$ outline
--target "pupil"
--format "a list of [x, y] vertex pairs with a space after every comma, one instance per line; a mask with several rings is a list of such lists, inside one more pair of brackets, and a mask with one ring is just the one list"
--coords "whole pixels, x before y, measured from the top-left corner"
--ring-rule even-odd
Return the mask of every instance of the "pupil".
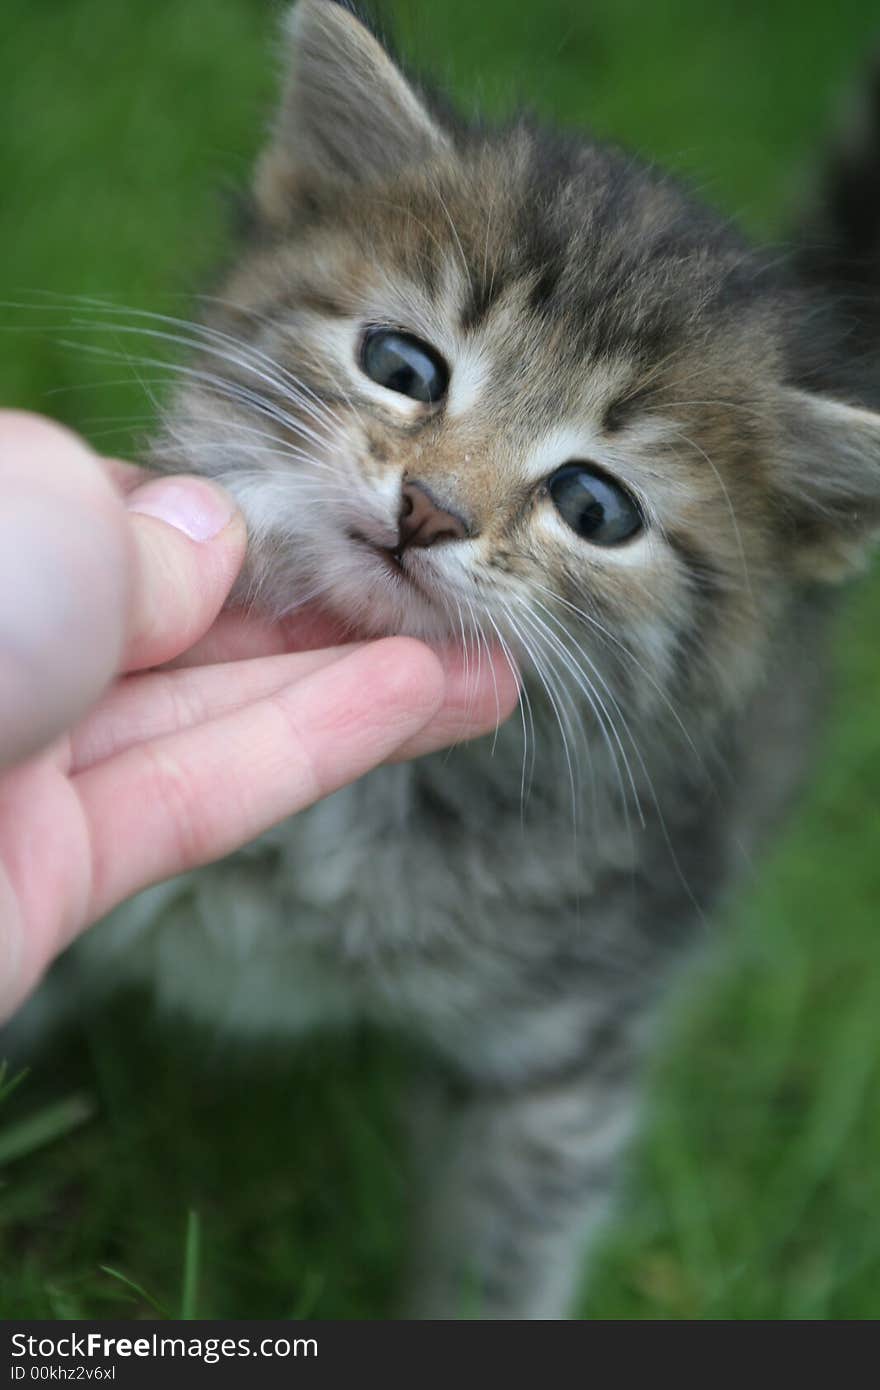
[[582, 511], [579, 521], [579, 529], [586, 534], [598, 528], [603, 522], [605, 515], [605, 509], [596, 498], [592, 496]]
[[412, 368], [403, 366], [390, 372], [387, 382], [388, 388], [404, 394], [411, 394], [416, 383], [416, 375]]

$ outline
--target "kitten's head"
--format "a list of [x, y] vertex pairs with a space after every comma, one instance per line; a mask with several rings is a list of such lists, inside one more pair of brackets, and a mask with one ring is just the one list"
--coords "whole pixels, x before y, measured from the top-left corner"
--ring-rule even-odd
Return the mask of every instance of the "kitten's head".
[[718, 708], [750, 684], [786, 599], [804, 579], [835, 577], [853, 560], [880, 516], [880, 416], [808, 391], [799, 345], [811, 331], [808, 308], [719, 219], [699, 206], [673, 181], [607, 147], [544, 133], [526, 120], [500, 131], [464, 127], [416, 90], [354, 13], [330, 0], [301, 0], [289, 17], [284, 98], [256, 177], [253, 236], [212, 310], [195, 374], [176, 400], [159, 447], [167, 466], [213, 473], [238, 495], [252, 531], [246, 590], [278, 613], [315, 598], [364, 634], [401, 632], [449, 640], [480, 631], [571, 681], [592, 682], [599, 707], [625, 686], [646, 703], [683, 693]]

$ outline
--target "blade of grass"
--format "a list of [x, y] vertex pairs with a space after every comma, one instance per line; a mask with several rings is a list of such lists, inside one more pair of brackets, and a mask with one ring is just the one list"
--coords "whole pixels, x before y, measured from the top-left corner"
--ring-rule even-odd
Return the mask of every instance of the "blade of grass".
[[146, 1291], [142, 1286], [121, 1272], [110, 1266], [100, 1265], [101, 1271], [115, 1279], [125, 1286], [130, 1289], [149, 1305], [165, 1319], [170, 1319], [170, 1312]]
[[14, 1092], [27, 1076], [30, 1068], [23, 1069], [7, 1081], [8, 1063], [4, 1060], [0, 1065], [0, 1103], [5, 1102]]
[[25, 1119], [0, 1131], [0, 1166], [29, 1155], [63, 1137], [92, 1118], [96, 1108], [93, 1098], [83, 1092], [77, 1092], [61, 1100], [48, 1105]]
[[201, 1253], [201, 1236], [200, 1219], [198, 1213], [191, 1209], [188, 1213], [185, 1240], [182, 1288], [179, 1317], [183, 1320], [194, 1320], [197, 1316], [197, 1310]]

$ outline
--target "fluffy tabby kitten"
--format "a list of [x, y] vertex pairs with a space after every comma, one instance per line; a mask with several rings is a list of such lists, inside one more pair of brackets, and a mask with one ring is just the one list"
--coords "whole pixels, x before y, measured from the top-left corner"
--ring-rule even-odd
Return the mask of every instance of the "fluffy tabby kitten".
[[841, 158], [820, 224], [787, 268], [760, 255], [670, 178], [603, 144], [518, 121], [502, 129], [466, 125], [408, 79], [353, 11], [330, 0], [300, 0], [290, 15], [284, 98], [255, 178], [250, 230], [199, 335], [201, 345], [153, 443], [158, 468], [211, 474], [238, 496], [251, 530], [250, 558], [240, 594], [276, 614], [316, 599], [362, 634], [402, 633], [466, 644], [475, 663], [491, 641], [523, 669], [523, 714], [490, 739], [415, 764], [381, 769], [217, 866], [143, 895], [83, 944], [90, 973], [98, 955], [123, 971], [154, 974], [166, 999], [234, 1029], [289, 1032], [365, 1019], [405, 1031], [440, 1061], [444, 1082], [420, 1085], [414, 1112], [421, 1188], [409, 1312], [432, 1317], [554, 1318], [566, 1315], [589, 1236], [605, 1211], [635, 1114], [639, 1070], [668, 978], [796, 784], [812, 720], [828, 588], [861, 561], [880, 514], [880, 377], [868, 371], [878, 340], [878, 133]]

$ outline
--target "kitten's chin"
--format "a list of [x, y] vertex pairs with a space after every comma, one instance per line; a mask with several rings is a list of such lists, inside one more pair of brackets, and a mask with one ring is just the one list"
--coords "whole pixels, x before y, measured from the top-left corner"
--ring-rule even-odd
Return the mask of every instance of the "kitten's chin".
[[383, 570], [377, 574], [360, 574], [339, 582], [323, 596], [322, 601], [335, 618], [344, 624], [350, 640], [402, 635], [429, 641], [444, 642], [461, 638], [460, 628], [453, 628], [449, 613], [445, 611], [442, 598], [432, 596], [423, 585], [410, 574], [383, 564]]
[[452, 628], [448, 620], [426, 604], [419, 606], [412, 604], [401, 605], [397, 603], [385, 607], [380, 604], [372, 605], [366, 610], [361, 602], [352, 607], [343, 602], [330, 599], [328, 606], [335, 619], [345, 626], [346, 640], [368, 640], [391, 636], [407, 636], [431, 642], [461, 641], [460, 630]]
[[453, 627], [448, 604], [430, 572], [421, 574], [409, 555], [401, 555], [356, 531], [350, 531], [344, 548], [328, 547], [318, 568], [311, 565], [300, 577], [303, 589], [314, 594], [317, 602], [345, 631], [345, 640], [371, 639], [399, 635], [444, 643], [461, 638], [461, 626]]

